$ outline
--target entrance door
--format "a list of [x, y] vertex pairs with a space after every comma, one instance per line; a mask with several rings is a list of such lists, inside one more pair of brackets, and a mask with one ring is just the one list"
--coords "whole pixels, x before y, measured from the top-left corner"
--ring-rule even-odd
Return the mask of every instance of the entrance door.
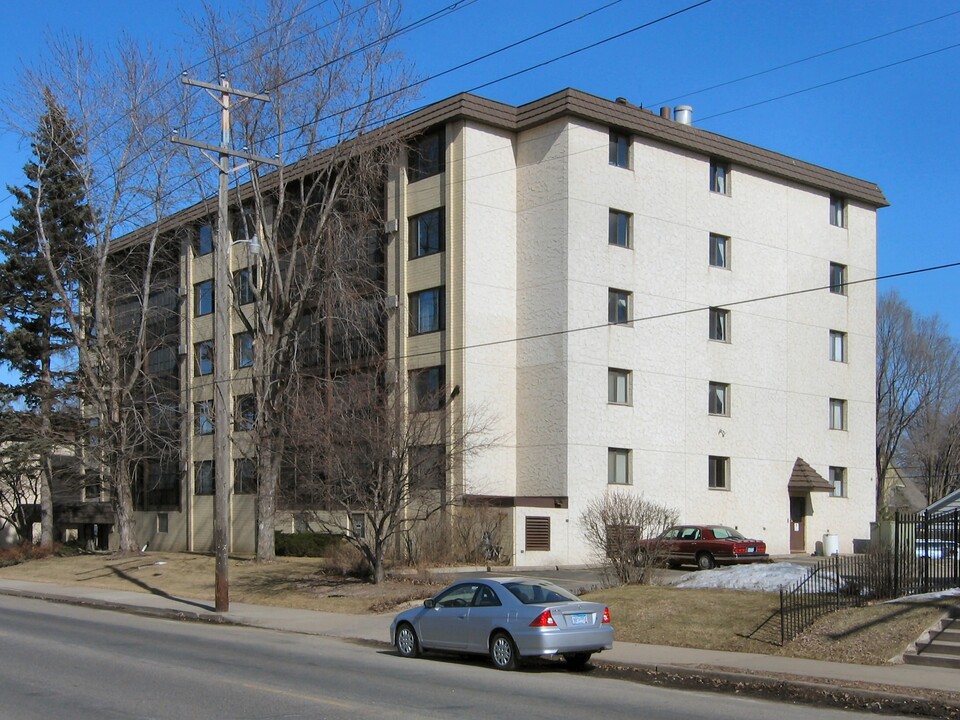
[[805, 529], [806, 497], [802, 496], [790, 496], [790, 549], [791, 553], [801, 553], [805, 552]]

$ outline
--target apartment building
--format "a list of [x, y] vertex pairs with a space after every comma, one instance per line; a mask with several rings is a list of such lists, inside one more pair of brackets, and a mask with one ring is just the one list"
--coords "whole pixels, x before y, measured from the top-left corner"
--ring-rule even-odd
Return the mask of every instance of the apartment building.
[[[587, 503], [609, 491], [633, 493], [675, 509], [683, 523], [723, 523], [765, 540], [771, 553], [814, 552], [827, 533], [848, 553], [874, 517], [875, 318], [876, 210], [888, 204], [876, 185], [692, 127], [688, 106], [656, 114], [622, 100], [608, 101], [572, 89], [516, 107], [465, 94], [441, 101], [392, 124], [391, 130], [409, 138], [410, 152], [390, 170], [387, 181], [384, 268], [386, 353], [412, 389], [411, 395], [457, 388], [455, 402], [484, 411], [501, 441], [456, 470], [451, 478], [470, 503], [490, 503], [506, 514], [504, 551], [515, 566], [584, 564], [592, 559], [579, 524]], [[183, 472], [170, 471], [167, 484], [184, 488], [178, 507], [140, 507], [138, 522], [143, 540], [157, 548], [207, 550], [212, 545], [212, 452], [203, 373], [184, 373]], [[186, 293], [183, 350], [191, 367], [208, 367], [211, 333], [205, 297], [212, 297], [210, 258], [184, 247], [181, 276]], [[234, 552], [253, 551], [255, 498], [245, 477], [253, 468], [237, 450], [232, 516]], [[236, 403], [248, 392], [251, 341], [239, 328], [234, 336]]]

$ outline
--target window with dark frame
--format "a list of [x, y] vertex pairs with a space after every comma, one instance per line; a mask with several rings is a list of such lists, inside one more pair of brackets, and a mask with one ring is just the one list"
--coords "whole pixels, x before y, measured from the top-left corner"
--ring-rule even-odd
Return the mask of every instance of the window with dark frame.
[[201, 256], [211, 254], [214, 248], [214, 233], [212, 224], [204, 224], [197, 227], [195, 242], [195, 248], [197, 255]]
[[836, 330], [830, 330], [829, 336], [830, 340], [830, 361], [843, 363], [847, 361], [846, 344], [847, 333]]
[[444, 209], [441, 207], [409, 218], [409, 259], [414, 259], [439, 253], [445, 249], [445, 234]]
[[213, 460], [203, 460], [195, 463], [195, 495], [213, 495], [215, 492], [215, 469]]
[[234, 335], [235, 367], [236, 369], [252, 367], [254, 363], [254, 344], [252, 332], [242, 332]]
[[162, 512], [157, 514], [157, 532], [161, 534], [168, 533], [169, 531], [169, 517], [168, 513]]
[[445, 447], [441, 444], [433, 444], [429, 445], [417, 445], [410, 448], [409, 461], [409, 487], [412, 492], [438, 492], [443, 490], [446, 484], [445, 465]]
[[608, 290], [608, 323], [613, 324], [628, 324], [631, 320], [631, 292], [612, 288]]
[[249, 431], [254, 429], [256, 421], [256, 402], [254, 394], [237, 395], [235, 402], [235, 429], [239, 431]]
[[829, 288], [831, 293], [843, 295], [846, 295], [847, 270], [846, 266], [842, 264], [831, 262], [829, 276]]
[[214, 345], [212, 340], [206, 340], [195, 343], [194, 350], [195, 368], [193, 373], [197, 376], [203, 376], [213, 374], [214, 356]]
[[630, 449], [621, 448], [608, 448], [608, 485], [628, 485], [632, 484], [631, 459], [632, 455]]
[[631, 140], [629, 135], [615, 130], [611, 130], [609, 136], [609, 164], [619, 168], [630, 169], [631, 166], [630, 159]]
[[730, 386], [728, 383], [716, 382], [710, 381], [709, 386], [708, 411], [711, 415], [729, 416], [730, 412]]
[[829, 476], [833, 489], [831, 495], [834, 497], [846, 497], [846, 468], [831, 466], [829, 469]]
[[409, 374], [409, 402], [411, 412], [422, 412], [435, 411], [441, 409], [445, 402], [445, 368], [441, 365], [412, 370]]
[[194, 433], [201, 436], [213, 434], [215, 429], [213, 412], [214, 406], [212, 400], [205, 400], [194, 403]]
[[709, 456], [708, 461], [708, 487], [711, 489], [722, 489], [726, 490], [730, 488], [729, 466], [730, 458], [722, 456]]
[[443, 128], [437, 128], [412, 140], [408, 149], [408, 181], [412, 183], [444, 172], [445, 141]]
[[837, 227], [845, 228], [845, 213], [846, 201], [840, 196], [830, 195], [830, 224]]
[[833, 430], [847, 430], [846, 405], [846, 400], [835, 398], [830, 398], [829, 403], [829, 410], [830, 414], [829, 421], [829, 428]]
[[250, 458], [242, 458], [234, 461], [234, 481], [233, 492], [237, 495], [255, 495], [258, 490], [256, 464], [254, 460]]
[[410, 335], [417, 335], [444, 330], [444, 287], [436, 287], [417, 292], [408, 295], [410, 319], [409, 330]]
[[730, 238], [726, 236], [714, 233], [709, 233], [709, 262], [710, 266], [725, 269], [729, 269], [730, 263]]
[[208, 315], [214, 313], [214, 288], [213, 279], [200, 282], [194, 285], [194, 316], [197, 317]]
[[718, 194], [729, 195], [730, 191], [729, 164], [716, 159], [710, 159], [710, 191]]
[[730, 330], [729, 326], [730, 318], [730, 311], [726, 309], [713, 307], [709, 309], [709, 339], [720, 342], [730, 342]]
[[254, 286], [256, 279], [255, 269], [251, 268], [245, 268], [235, 272], [233, 276], [233, 285], [237, 304], [242, 305], [251, 303], [255, 301], [254, 290]]
[[608, 244], [628, 249], [632, 247], [632, 235], [631, 231], [632, 219], [631, 214], [623, 211], [611, 209], [609, 215]]
[[525, 551], [549, 551], [551, 545], [550, 520], [550, 516], [527, 516], [525, 519], [524, 536]]
[[248, 242], [257, 239], [257, 220], [254, 208], [243, 208], [240, 210], [235, 210], [231, 212], [231, 217], [233, 221], [233, 234], [232, 238], [233, 242]]
[[631, 387], [632, 375], [631, 371], [623, 369], [608, 368], [608, 403], [612, 404], [625, 405], [631, 404], [632, 398], [632, 389]]
[[165, 463], [155, 459], [145, 461], [139, 465], [135, 478], [133, 493], [134, 509], [144, 511], [170, 510], [175, 511], [180, 509], [180, 473], [175, 463]]

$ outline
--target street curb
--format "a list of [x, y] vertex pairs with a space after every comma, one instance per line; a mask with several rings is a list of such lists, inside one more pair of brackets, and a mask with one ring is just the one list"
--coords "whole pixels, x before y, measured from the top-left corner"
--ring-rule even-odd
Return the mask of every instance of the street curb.
[[[730, 693], [764, 699], [885, 714], [909, 715], [953, 720], [960, 719], [960, 696], [939, 701], [918, 697], [914, 688], [898, 688], [899, 692], [891, 692], [891, 688], [875, 689], [868, 683], [860, 683], [865, 687], [853, 687], [843, 681], [833, 683], [781, 674], [757, 674], [712, 668], [620, 662], [615, 663], [594, 659], [592, 663], [596, 669], [610, 677], [661, 687]], [[950, 694], [933, 690], [937, 694], [946, 695]]]
[[[667, 688], [727, 693], [782, 702], [864, 711], [887, 715], [894, 714], [960, 720], [960, 695], [939, 691], [927, 691], [945, 697], [942, 701], [916, 697], [917, 689], [897, 688], [902, 692], [874, 689], [868, 682], [856, 687], [845, 681], [834, 683], [783, 674], [755, 674], [704, 666], [696, 667], [623, 662], [609, 662], [594, 658], [591, 662], [595, 671], [607, 677]], [[264, 626], [210, 611], [206, 613], [197, 611], [147, 607], [117, 602], [11, 588], [0, 588], [0, 595], [4, 595], [120, 612], [147, 617], [263, 629], [328, 638], [382, 648], [392, 647], [388, 642], [368, 639]]]

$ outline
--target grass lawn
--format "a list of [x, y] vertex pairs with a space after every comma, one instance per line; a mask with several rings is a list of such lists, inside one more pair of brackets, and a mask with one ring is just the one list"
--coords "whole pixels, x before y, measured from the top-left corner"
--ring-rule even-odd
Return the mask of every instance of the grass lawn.
[[[683, 589], [652, 585], [611, 588], [587, 594], [587, 598], [609, 604], [618, 641], [804, 657], [878, 665], [899, 654], [958, 599], [891, 602], [831, 613], [784, 647], [779, 647], [779, 596], [775, 593], [712, 589]], [[378, 587], [328, 569], [322, 560], [303, 558], [281, 558], [271, 564], [259, 564], [243, 559], [230, 559], [230, 590], [232, 602], [346, 613], [392, 612], [406, 604], [430, 597], [446, 584], [446, 578], [422, 575], [391, 579]], [[191, 599], [212, 600], [214, 593], [214, 557], [184, 553], [150, 553], [140, 556], [83, 555], [72, 557], [49, 557], [0, 568], [0, 578], [98, 587], [141, 592], [162, 592]]]

